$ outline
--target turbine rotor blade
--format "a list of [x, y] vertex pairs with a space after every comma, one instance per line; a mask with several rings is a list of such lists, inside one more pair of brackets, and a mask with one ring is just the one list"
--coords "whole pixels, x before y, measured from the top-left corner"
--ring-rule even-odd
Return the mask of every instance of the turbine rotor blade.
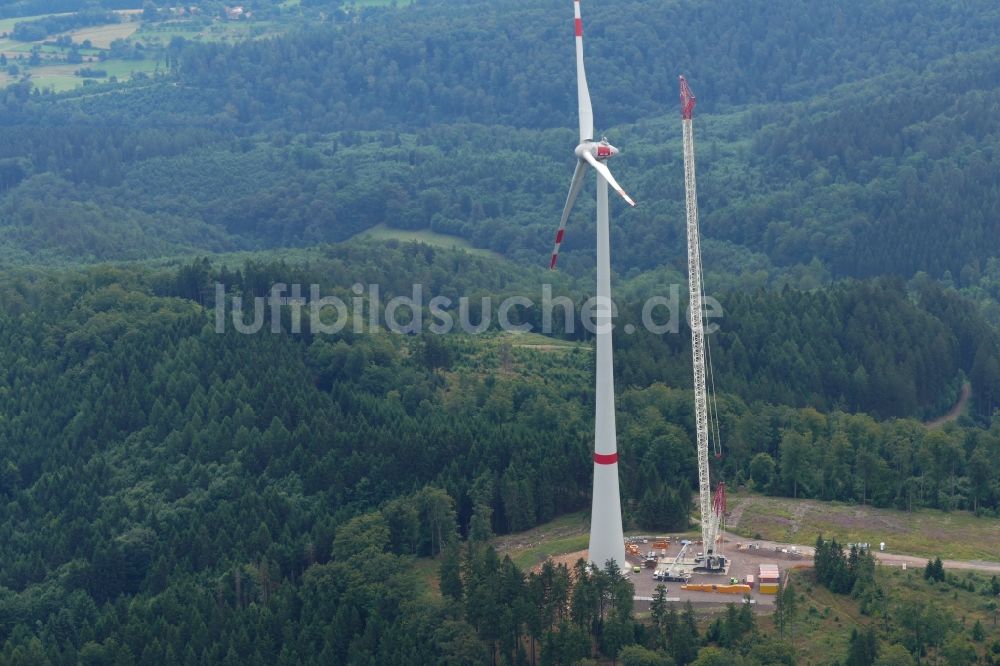
[[591, 100], [585, 72], [583, 56], [583, 31], [580, 4], [580, 0], [574, 0], [575, 31], [578, 95], [580, 142], [592, 139], [594, 134], [594, 124]]
[[608, 168], [604, 163], [599, 161], [589, 152], [584, 152], [583, 157], [631, 207], [635, 207], [636, 203], [621, 187], [615, 179]]
[[578, 160], [573, 176], [556, 236], [554, 247], [550, 261], [550, 270], [554, 270], [556, 265], [560, 248], [569, 216], [575, 204], [577, 198], [582, 187], [587, 167], [587, 163], [582, 160]]

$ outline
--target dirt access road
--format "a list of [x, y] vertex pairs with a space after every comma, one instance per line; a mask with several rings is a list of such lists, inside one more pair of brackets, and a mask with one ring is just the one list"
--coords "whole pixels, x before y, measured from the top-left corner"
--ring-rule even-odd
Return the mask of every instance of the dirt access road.
[[[795, 545], [806, 560], [811, 560], [815, 553], [813, 546], [790, 544], [765, 540], [752, 540], [729, 533], [725, 533], [725, 539], [727, 548], [738, 543], [755, 543], [760, 545], [762, 550], [774, 552], [774, 548], [787, 548]], [[1000, 562], [994, 562], [979, 560], [949, 560], [942, 560], [944, 569], [967, 570], [1000, 575]], [[928, 559], [914, 556], [896, 554], [889, 552], [880, 552], [875, 549], [874, 554], [879, 562], [888, 566], [901, 566], [905, 563], [908, 568], [924, 568]]]
[[[942, 560], [945, 569], [977, 571], [978, 572], [1000, 575], [1000, 562], [993, 562], [978, 560]], [[880, 563], [890, 566], [901, 566], [905, 563], [908, 568], [915, 567], [922, 569], [926, 566], [927, 559], [918, 557], [878, 552], [876, 557]]]
[[946, 414], [933, 420], [926, 422], [925, 425], [928, 428], [935, 428], [940, 427], [949, 422], [954, 421], [964, 412], [967, 404], [971, 396], [971, 384], [967, 382], [962, 385], [959, 400]]

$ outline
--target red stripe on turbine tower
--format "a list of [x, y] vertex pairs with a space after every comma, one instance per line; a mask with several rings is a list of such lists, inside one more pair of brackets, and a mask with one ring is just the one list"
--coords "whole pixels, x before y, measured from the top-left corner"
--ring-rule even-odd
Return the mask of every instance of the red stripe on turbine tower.
[[618, 456], [617, 452], [610, 454], [601, 454], [594, 452], [594, 463], [602, 465], [607, 465], [616, 464], [618, 461]]
[[575, 22], [575, 35], [578, 37], [582, 37], [583, 33], [582, 23], [582, 19], [576, 17]]

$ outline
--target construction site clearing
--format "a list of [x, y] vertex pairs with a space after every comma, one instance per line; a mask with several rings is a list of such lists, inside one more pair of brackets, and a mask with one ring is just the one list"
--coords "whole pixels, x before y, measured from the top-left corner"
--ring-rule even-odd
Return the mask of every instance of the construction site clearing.
[[626, 538], [627, 574], [634, 587], [635, 610], [647, 611], [659, 584], [666, 587], [666, 597], [669, 602], [705, 605], [719, 605], [731, 603], [750, 603], [767, 611], [773, 609], [777, 592], [789, 569], [809, 565], [811, 558], [796, 547], [768, 544], [753, 541], [733, 543], [719, 539], [717, 551], [723, 556], [725, 564], [721, 571], [709, 572], [704, 569], [703, 542], [679, 536], [634, 536]]

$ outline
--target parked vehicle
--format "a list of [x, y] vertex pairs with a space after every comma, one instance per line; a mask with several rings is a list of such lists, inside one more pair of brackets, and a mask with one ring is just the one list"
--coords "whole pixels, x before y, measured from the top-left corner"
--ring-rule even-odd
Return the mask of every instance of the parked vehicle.
[[657, 570], [653, 575], [654, 580], [668, 582], [676, 582], [687, 583], [691, 578], [691, 574], [684, 572], [673, 572], [666, 570]]

